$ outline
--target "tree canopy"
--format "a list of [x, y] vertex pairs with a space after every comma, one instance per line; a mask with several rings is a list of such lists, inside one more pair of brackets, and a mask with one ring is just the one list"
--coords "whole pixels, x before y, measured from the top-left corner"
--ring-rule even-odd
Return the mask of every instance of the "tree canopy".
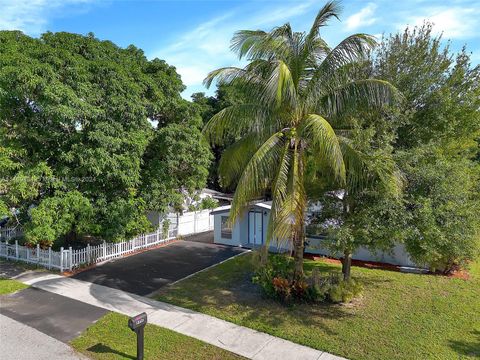
[[[190, 174], [204, 172], [209, 160], [209, 154], [201, 140], [197, 110], [179, 96], [184, 86], [174, 67], [159, 59], [148, 60], [142, 50], [131, 45], [123, 49], [108, 41], [100, 41], [91, 34], [85, 36], [67, 33], [45, 33], [39, 38], [32, 38], [17, 31], [1, 31], [0, 36], [0, 133], [1, 145], [0, 169], [5, 177], [2, 181], [1, 208], [20, 208], [24, 223], [28, 223], [26, 235], [30, 241], [39, 241], [43, 237], [50, 239], [73, 232], [98, 236], [111, 240], [133, 235], [147, 228], [144, 210], [155, 206], [156, 200], [142, 194], [139, 189], [149, 187], [145, 182], [153, 180], [143, 174], [144, 168], [164, 165], [154, 160], [167, 150], [154, 145], [161, 142], [166, 128], [184, 128], [191, 137], [189, 149], [178, 147], [181, 157], [195, 148], [202, 161], [185, 165], [183, 181], [169, 182], [164, 192], [176, 193], [185, 183], [189, 189], [203, 186], [205, 179], [196, 175], [196, 180], [191, 181]], [[69, 221], [57, 219], [55, 213], [60, 207], [64, 213], [70, 212]], [[88, 227], [80, 226], [87, 217], [92, 225]], [[33, 205], [36, 210], [28, 211]], [[40, 229], [40, 221], [45, 231]]]

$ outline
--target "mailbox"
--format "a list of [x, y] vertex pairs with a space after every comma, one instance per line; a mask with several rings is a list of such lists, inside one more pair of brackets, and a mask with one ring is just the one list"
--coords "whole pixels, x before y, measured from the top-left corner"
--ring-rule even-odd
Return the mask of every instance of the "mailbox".
[[138, 328], [143, 327], [146, 325], [147, 321], [147, 314], [144, 312], [129, 319], [128, 324], [129, 328], [133, 331], [136, 331]]
[[144, 312], [133, 317], [129, 319], [128, 324], [129, 328], [136, 333], [137, 337], [137, 360], [143, 360], [144, 356], [144, 328], [147, 323], [147, 314]]

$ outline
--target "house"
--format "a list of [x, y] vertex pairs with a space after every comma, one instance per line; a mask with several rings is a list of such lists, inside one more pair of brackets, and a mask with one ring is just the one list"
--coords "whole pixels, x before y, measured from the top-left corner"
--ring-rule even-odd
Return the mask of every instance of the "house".
[[[252, 248], [261, 246], [266, 244], [268, 224], [270, 216], [271, 206], [271, 202], [258, 202], [251, 205], [247, 213], [236, 222], [233, 226], [229, 226], [228, 221], [230, 205], [222, 206], [217, 208], [210, 213], [214, 218], [214, 243], [219, 244]], [[417, 267], [406, 251], [404, 245], [399, 243], [394, 248], [391, 252], [387, 252], [379, 251], [375, 253], [365, 248], [361, 248], [356, 251], [352, 257], [356, 260], [381, 262], [406, 267]], [[336, 257], [325, 245], [326, 240], [325, 237], [307, 235], [305, 250], [306, 253]], [[276, 252], [286, 252], [291, 251], [291, 244], [287, 241], [270, 241], [268, 250]]]

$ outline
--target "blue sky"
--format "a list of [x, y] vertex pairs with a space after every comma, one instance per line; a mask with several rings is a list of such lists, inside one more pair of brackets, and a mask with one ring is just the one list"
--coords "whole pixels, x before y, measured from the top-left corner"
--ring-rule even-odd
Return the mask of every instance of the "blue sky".
[[[0, 0], [0, 29], [19, 29], [32, 36], [37, 36], [46, 31], [65, 31], [85, 34], [92, 31], [99, 39], [108, 39], [123, 47], [133, 44], [143, 49], [149, 58], [160, 57], [176, 67], [187, 87], [182, 96], [188, 98], [191, 93], [205, 90], [201, 82], [208, 72], [219, 67], [239, 64], [236, 58], [229, 50], [229, 42], [234, 31], [241, 29], [268, 29], [289, 21], [296, 31], [307, 30], [324, 1], [302, 0], [246, 0], [242, 1], [228, 0], [179, 0], [175, 1], [157, 0], [144, 1], [122, 0]], [[351, 33], [363, 32], [378, 36], [404, 29], [406, 25], [419, 25], [427, 18], [435, 24], [435, 31], [444, 33], [444, 39], [451, 39], [452, 48], [458, 51], [465, 43], [472, 54], [473, 63], [480, 63], [480, 0], [454, 0], [450, 1], [434, 0], [374, 0], [370, 1], [344, 0], [341, 21], [334, 21], [323, 31], [323, 35], [332, 46]]]

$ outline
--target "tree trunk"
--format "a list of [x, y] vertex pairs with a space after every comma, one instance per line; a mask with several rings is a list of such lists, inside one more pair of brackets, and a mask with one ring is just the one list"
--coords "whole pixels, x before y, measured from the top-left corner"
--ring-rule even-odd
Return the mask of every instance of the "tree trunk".
[[293, 240], [294, 249], [294, 259], [295, 263], [294, 276], [295, 279], [300, 279], [304, 278], [303, 262], [304, 248], [304, 240], [303, 231], [300, 233], [297, 232], [294, 236], [294, 242]]
[[349, 280], [351, 275], [351, 265], [352, 255], [349, 251], [345, 251], [344, 254], [344, 256], [342, 262], [342, 269], [343, 277], [345, 281]]
[[[307, 205], [306, 200], [305, 191], [303, 186], [304, 180], [303, 146], [300, 140], [296, 139], [294, 146], [294, 173], [295, 171], [295, 165], [297, 168], [298, 183], [301, 184], [300, 187], [293, 186], [294, 192], [297, 191], [293, 194], [306, 202], [299, 204], [299, 212], [295, 213], [294, 236], [293, 240], [294, 252], [294, 259], [295, 263], [294, 276], [295, 279], [304, 279], [303, 261], [305, 238], [305, 214]], [[295, 178], [294, 181], [297, 181]]]

